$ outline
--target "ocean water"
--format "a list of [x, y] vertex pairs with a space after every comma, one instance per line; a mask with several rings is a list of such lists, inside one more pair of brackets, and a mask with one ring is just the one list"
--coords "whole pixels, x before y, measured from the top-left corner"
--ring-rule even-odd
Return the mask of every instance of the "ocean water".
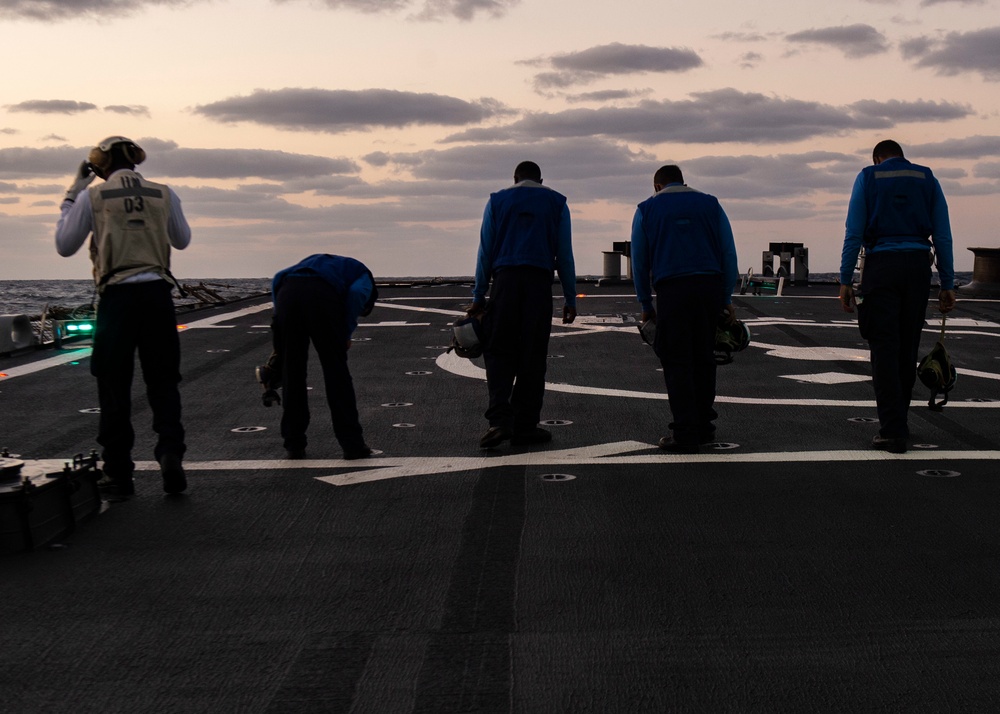
[[[89, 307], [96, 298], [93, 280], [5, 280], [0, 282], [0, 314], [23, 314], [33, 317], [39, 316], [47, 306], [50, 311], [56, 307], [70, 309], [81, 307]], [[221, 279], [189, 280], [180, 281], [186, 286], [207, 288], [226, 300], [268, 293], [271, 285], [271, 278], [223, 278]], [[175, 291], [175, 302], [178, 306], [194, 304], [199, 302], [194, 295], [180, 299]]]
[[[59, 307], [69, 309], [91, 305], [96, 296], [92, 280], [0, 280], [0, 314], [23, 314], [33, 317], [39, 316], [45, 308]], [[271, 278], [214, 278], [210, 279], [181, 281], [186, 286], [203, 286], [214, 291], [227, 300], [268, 293], [271, 285]], [[810, 277], [810, 283], [831, 285], [831, 295], [836, 294], [837, 273], [812, 273]], [[175, 303], [179, 306], [195, 304], [199, 301], [194, 297], [178, 298], [175, 291]], [[957, 272], [956, 281], [959, 285], [971, 282], [971, 272]], [[596, 282], [597, 276], [580, 276], [579, 281], [583, 284]], [[401, 282], [428, 279], [397, 279]]]

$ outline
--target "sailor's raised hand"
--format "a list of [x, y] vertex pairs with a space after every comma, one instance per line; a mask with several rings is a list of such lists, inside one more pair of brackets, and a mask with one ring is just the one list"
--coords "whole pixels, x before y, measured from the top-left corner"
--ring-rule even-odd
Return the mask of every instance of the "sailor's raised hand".
[[72, 184], [65, 193], [64, 200], [74, 201], [81, 192], [93, 181], [95, 176], [89, 162], [83, 161], [78, 168]]

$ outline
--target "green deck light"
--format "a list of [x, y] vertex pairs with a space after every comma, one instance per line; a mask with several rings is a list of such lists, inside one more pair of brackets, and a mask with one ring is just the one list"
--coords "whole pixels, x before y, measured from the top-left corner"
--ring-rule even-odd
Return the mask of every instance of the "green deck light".
[[65, 320], [55, 320], [53, 323], [53, 329], [54, 345], [57, 349], [62, 347], [63, 341], [70, 338], [78, 338], [92, 339], [96, 332], [96, 323], [94, 319], [69, 319]]
[[88, 333], [93, 332], [94, 326], [92, 322], [88, 321], [72, 321], [74, 322], [67, 321], [65, 324], [66, 331], [73, 333]]

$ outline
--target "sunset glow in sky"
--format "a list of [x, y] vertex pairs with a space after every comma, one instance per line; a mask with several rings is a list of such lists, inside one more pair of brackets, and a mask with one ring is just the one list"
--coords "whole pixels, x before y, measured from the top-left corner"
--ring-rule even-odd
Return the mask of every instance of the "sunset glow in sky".
[[652, 174], [662, 163], [679, 163], [690, 186], [718, 196], [732, 221], [741, 269], [759, 269], [768, 241], [798, 241], [809, 247], [812, 272], [837, 271], [850, 186], [879, 139], [896, 138], [910, 159], [933, 168], [950, 203], [957, 270], [972, 270], [972, 246], [1000, 247], [1000, 0], [846, 0], [836, 3], [716, 0], [683, 4], [662, 0], [71, 0], [0, 0], [0, 63], [4, 68], [0, 111], [0, 279], [88, 278], [91, 270], [85, 249], [67, 260], [56, 255], [53, 238], [61, 197], [88, 148], [108, 135], [121, 134], [137, 141], [150, 156], [138, 171], [176, 189], [193, 229], [192, 245], [173, 257], [177, 278], [263, 277], [316, 251], [356, 256], [379, 277], [472, 275], [482, 212], [489, 193], [509, 185], [517, 161], [538, 161], [546, 183], [569, 198], [578, 274], [601, 274], [603, 251], [628, 238], [634, 206], [652, 192]]

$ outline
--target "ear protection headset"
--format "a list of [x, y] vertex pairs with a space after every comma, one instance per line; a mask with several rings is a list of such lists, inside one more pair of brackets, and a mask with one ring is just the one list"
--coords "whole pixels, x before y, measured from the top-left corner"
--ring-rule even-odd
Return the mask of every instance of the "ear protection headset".
[[88, 156], [88, 161], [95, 173], [102, 177], [106, 176], [113, 163], [113, 148], [117, 147], [123, 158], [134, 165], [142, 164], [146, 157], [144, 150], [128, 138], [120, 136], [113, 136], [105, 139], [92, 149]]

